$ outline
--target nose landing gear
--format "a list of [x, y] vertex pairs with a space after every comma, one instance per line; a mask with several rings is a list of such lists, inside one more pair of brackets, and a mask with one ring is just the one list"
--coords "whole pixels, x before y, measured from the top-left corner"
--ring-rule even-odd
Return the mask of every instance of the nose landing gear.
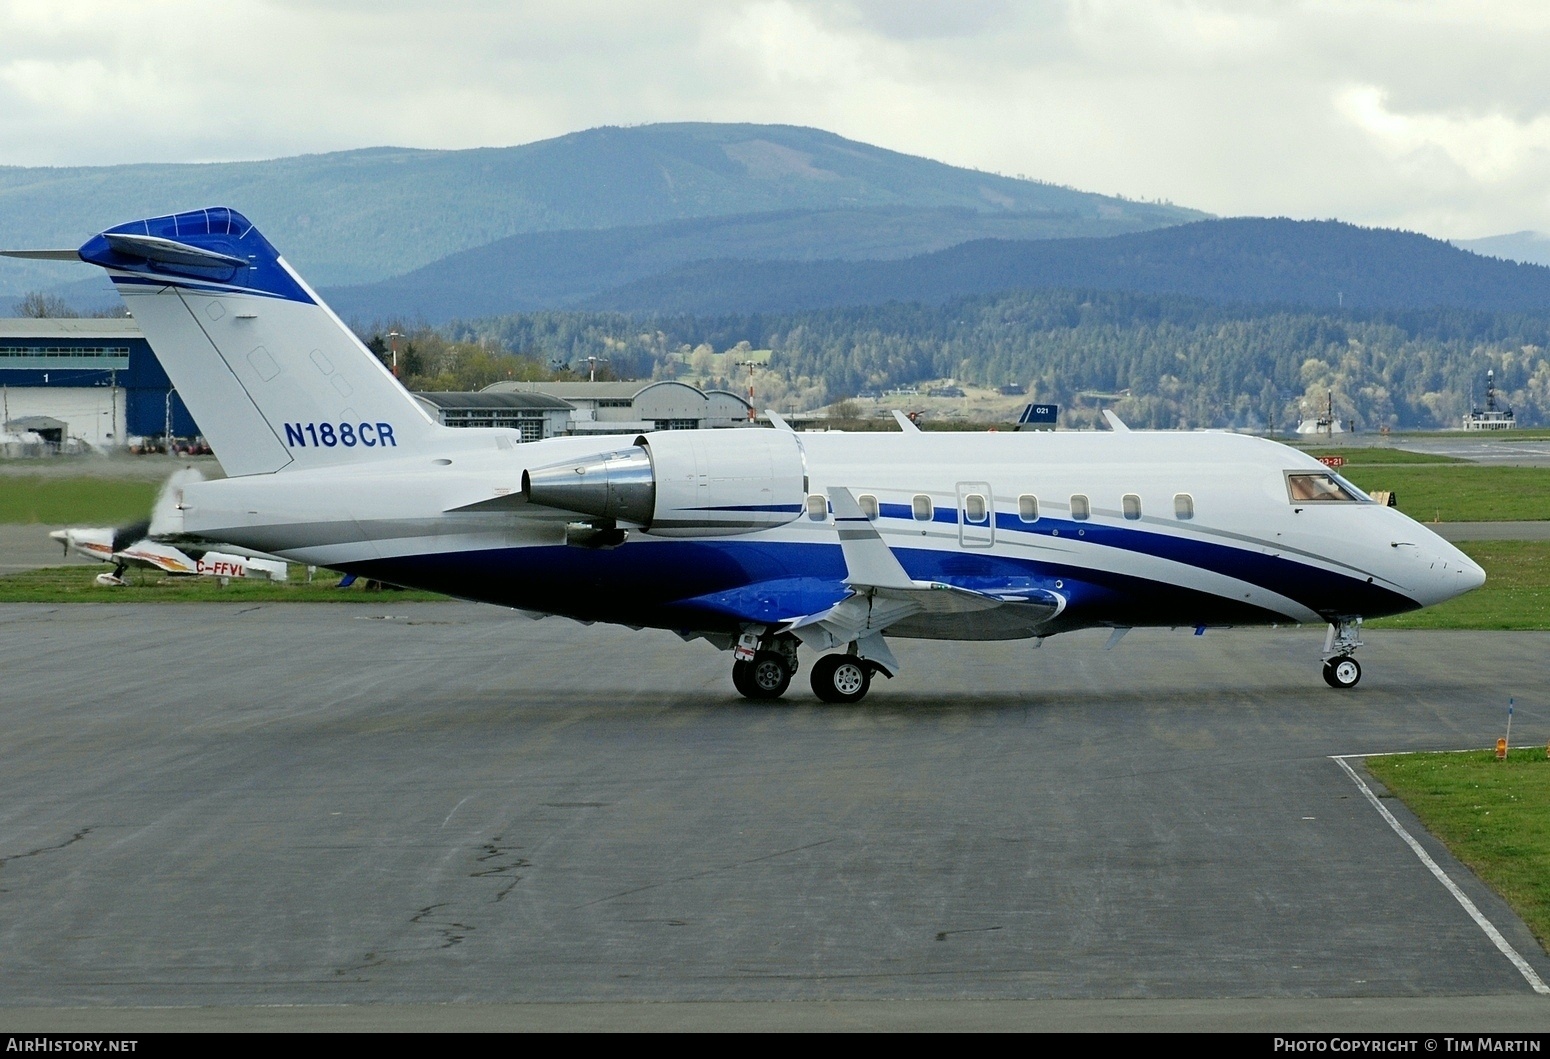
[[1361, 675], [1361, 667], [1355, 659], [1350, 657], [1327, 660], [1323, 667], [1323, 676], [1326, 683], [1334, 689], [1347, 689], [1353, 687], [1359, 682]]
[[1362, 672], [1360, 664], [1350, 655], [1363, 644], [1359, 637], [1362, 617], [1337, 620], [1330, 625], [1324, 648], [1323, 678], [1331, 688], [1346, 689], [1354, 687], [1360, 680]]

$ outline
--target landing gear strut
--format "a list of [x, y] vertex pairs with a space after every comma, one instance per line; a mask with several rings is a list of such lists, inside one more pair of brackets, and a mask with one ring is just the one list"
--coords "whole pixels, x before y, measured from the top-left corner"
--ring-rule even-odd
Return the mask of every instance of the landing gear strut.
[[1331, 624], [1325, 641], [1323, 675], [1326, 684], [1337, 689], [1348, 689], [1356, 686], [1361, 677], [1361, 665], [1350, 655], [1363, 644], [1359, 637], [1362, 618], [1341, 619]]

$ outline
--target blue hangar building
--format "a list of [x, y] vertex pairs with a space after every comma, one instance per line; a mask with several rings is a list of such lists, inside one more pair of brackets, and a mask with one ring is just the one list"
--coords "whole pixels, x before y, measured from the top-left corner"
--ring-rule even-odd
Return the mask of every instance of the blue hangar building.
[[172, 436], [189, 439], [200, 432], [134, 321], [129, 318], [29, 319], [0, 319], [0, 431], [34, 430], [59, 447], [86, 445], [103, 450], [125, 447], [131, 437], [164, 436], [170, 423]]

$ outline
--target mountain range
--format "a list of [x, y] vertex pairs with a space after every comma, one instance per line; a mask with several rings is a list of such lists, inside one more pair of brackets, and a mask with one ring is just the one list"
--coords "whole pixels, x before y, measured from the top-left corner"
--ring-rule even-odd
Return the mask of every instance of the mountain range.
[[[315, 287], [361, 284], [398, 276], [445, 257], [516, 235], [544, 232], [589, 231], [785, 211], [839, 211], [879, 218], [879, 240], [889, 254], [921, 253], [980, 235], [1055, 236], [1116, 234], [1198, 219], [1203, 213], [1163, 204], [1135, 202], [954, 166], [873, 146], [814, 129], [779, 125], [681, 123], [597, 128], [516, 147], [437, 151], [385, 147], [263, 161], [62, 168], [0, 167], [0, 244], [7, 248], [74, 247], [99, 230], [123, 221], [205, 206], [228, 205], [250, 217]], [[71, 281], [69, 267], [10, 262], [0, 272], [0, 296]], [[813, 243], [795, 256], [821, 256], [827, 229], [819, 224]]]
[[1545, 313], [1550, 310], [1550, 268], [1480, 256], [1419, 234], [1326, 221], [1297, 221], [1281, 218], [1237, 218], [1200, 221], [1141, 233], [1100, 238], [971, 241], [945, 250], [897, 261], [842, 262], [703, 261], [635, 281], [582, 302], [587, 309], [708, 315], [783, 312], [894, 302], [934, 304], [965, 296], [1017, 290], [1082, 289], [1182, 295], [1220, 303], [1291, 305], [1337, 310], [1463, 308], [1493, 312]]
[[1550, 266], [1550, 235], [1526, 230], [1513, 233], [1466, 240], [1452, 240], [1453, 245], [1482, 255], [1520, 262]]
[[[684, 123], [593, 129], [518, 147], [444, 151], [379, 148], [256, 162], [51, 169], [0, 167], [0, 246], [71, 246], [111, 223], [202, 204], [230, 204], [248, 215], [348, 321], [401, 320], [432, 323], [555, 309], [715, 315], [945, 300], [1006, 290], [1088, 289], [1183, 295], [1213, 302], [1388, 309], [1451, 307], [1541, 313], [1550, 305], [1550, 269], [1503, 259], [1550, 256], [1550, 241], [1531, 232], [1449, 244], [1415, 234], [1336, 223], [1244, 218], [1220, 219], [1169, 204], [1137, 202], [948, 165], [794, 126]], [[117, 303], [102, 277], [63, 265], [10, 261], [0, 268], [0, 298], [43, 286], [86, 308]]]

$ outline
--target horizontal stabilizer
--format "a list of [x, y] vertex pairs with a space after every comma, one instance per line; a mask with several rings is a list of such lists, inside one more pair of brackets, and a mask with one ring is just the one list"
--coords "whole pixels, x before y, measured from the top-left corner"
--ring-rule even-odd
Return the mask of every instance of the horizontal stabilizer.
[[0, 256], [4, 256], [19, 259], [64, 261], [80, 263], [81, 259], [77, 249], [37, 249], [35, 250], [10, 250], [0, 251]]
[[159, 237], [118, 232], [105, 232], [102, 236], [113, 250], [127, 257], [173, 265], [213, 268], [234, 268], [249, 265], [247, 260], [173, 240]]

